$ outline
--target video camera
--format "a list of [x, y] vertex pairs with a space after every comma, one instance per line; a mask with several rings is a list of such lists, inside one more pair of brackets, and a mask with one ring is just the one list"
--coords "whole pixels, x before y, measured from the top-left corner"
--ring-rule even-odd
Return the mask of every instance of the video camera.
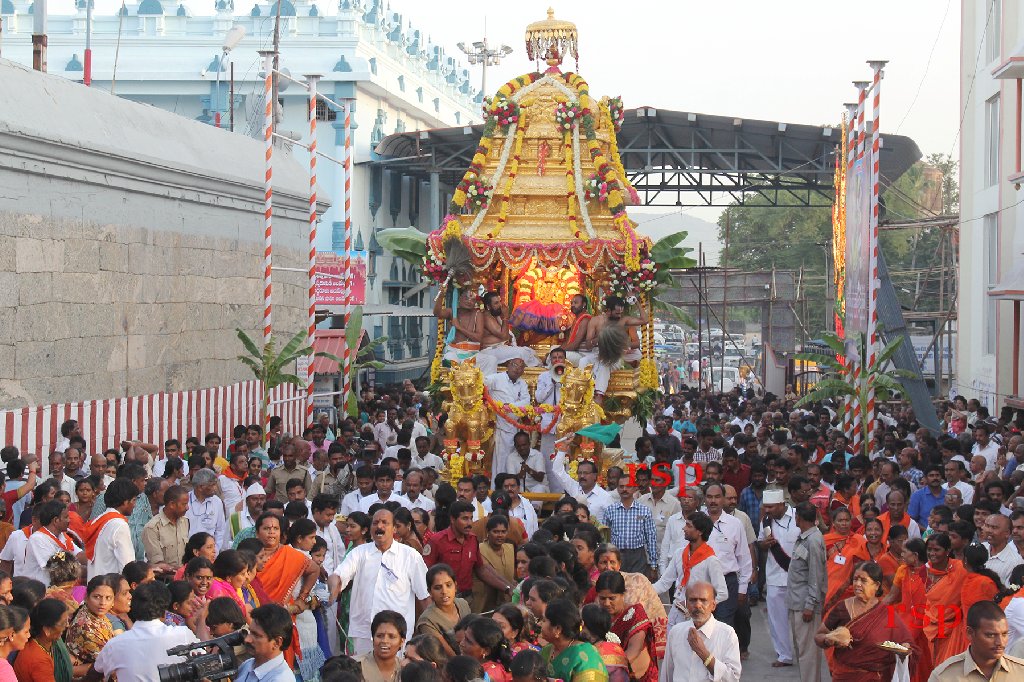
[[[234, 652], [234, 647], [241, 645], [244, 641], [246, 634], [244, 630], [239, 630], [218, 638], [202, 642], [169, 648], [166, 652], [168, 656], [183, 656], [188, 659], [184, 662], [158, 666], [159, 682], [191, 682], [205, 678], [212, 682], [235, 676], [238, 668], [238, 661]], [[189, 652], [208, 649], [213, 648], [212, 652], [189, 657]]]

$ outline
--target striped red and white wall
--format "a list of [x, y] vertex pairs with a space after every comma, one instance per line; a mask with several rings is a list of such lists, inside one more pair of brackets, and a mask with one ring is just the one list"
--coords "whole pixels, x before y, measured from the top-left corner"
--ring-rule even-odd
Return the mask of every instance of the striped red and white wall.
[[[162, 445], [166, 439], [176, 438], [182, 442], [189, 436], [203, 437], [213, 431], [228, 440], [235, 425], [258, 423], [261, 397], [260, 382], [253, 380], [230, 385], [175, 393], [159, 393], [133, 397], [28, 407], [0, 412], [0, 445], [16, 445], [22, 453], [36, 453], [45, 463], [47, 455], [60, 438], [60, 425], [70, 419], [78, 420], [90, 454], [117, 447], [122, 440], [135, 440]], [[286, 433], [301, 433], [305, 414], [306, 392], [294, 386], [285, 385], [272, 389], [269, 413], [282, 417]]]

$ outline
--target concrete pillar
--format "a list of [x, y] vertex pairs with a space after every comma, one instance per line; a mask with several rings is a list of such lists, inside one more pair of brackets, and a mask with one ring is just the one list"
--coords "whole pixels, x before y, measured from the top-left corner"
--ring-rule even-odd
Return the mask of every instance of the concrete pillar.
[[441, 210], [440, 181], [438, 170], [430, 172], [430, 208], [429, 217], [427, 223], [427, 231], [435, 229], [440, 223], [442, 217]]

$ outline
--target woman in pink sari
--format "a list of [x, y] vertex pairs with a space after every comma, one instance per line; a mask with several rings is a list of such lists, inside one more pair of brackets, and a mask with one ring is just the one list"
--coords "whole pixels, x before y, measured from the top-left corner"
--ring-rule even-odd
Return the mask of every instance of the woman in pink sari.
[[[883, 590], [883, 570], [875, 562], [865, 562], [856, 568], [853, 578], [853, 596], [838, 602], [826, 615], [815, 637], [816, 644], [823, 649], [834, 648], [834, 655], [829, 663], [833, 682], [888, 682], [893, 679], [897, 655], [878, 646], [885, 641], [897, 642], [907, 648], [907, 653], [917, 654], [912, 634], [900, 618], [893, 618], [887, 605], [879, 600]], [[916, 655], [911, 656], [911, 666], [915, 664]]]
[[242, 597], [241, 588], [249, 580], [249, 565], [237, 550], [225, 550], [217, 556], [213, 563], [214, 578], [206, 595], [209, 600], [219, 597], [230, 597], [236, 602], [248, 621], [248, 612], [245, 602]]

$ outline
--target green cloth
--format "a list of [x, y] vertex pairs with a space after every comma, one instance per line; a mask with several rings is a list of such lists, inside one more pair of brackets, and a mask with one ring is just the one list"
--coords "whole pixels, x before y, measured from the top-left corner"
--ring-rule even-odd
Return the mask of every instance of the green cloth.
[[553, 645], [549, 644], [542, 649], [541, 655], [548, 664], [551, 677], [568, 682], [608, 682], [608, 672], [600, 654], [593, 645], [583, 642], [576, 642], [557, 655], [554, 655]]
[[55, 682], [72, 682], [72, 675], [73, 669], [70, 654], [63, 640], [57, 639], [52, 646], [51, 653], [54, 663], [54, 676]]
[[576, 434], [593, 440], [598, 441], [605, 445], [610, 444], [619, 434], [621, 430], [621, 425], [614, 423], [605, 425], [601, 424], [596, 424], [585, 427], [576, 431]]
[[251, 538], [256, 536], [256, 530], [254, 526], [249, 526], [249, 527], [242, 529], [235, 534], [233, 541], [233, 549], [237, 549], [240, 543], [247, 538]]

